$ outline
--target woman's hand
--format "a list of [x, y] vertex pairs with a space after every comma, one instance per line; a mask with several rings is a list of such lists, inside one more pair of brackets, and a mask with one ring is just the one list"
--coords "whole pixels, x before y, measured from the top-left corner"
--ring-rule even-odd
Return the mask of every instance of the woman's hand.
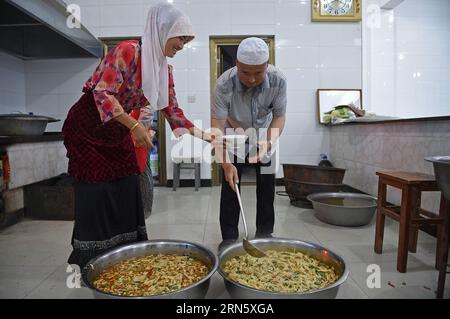
[[153, 149], [154, 146], [149, 132], [143, 125], [139, 123], [136, 128], [135, 127], [132, 131], [132, 135], [136, 146], [139, 147], [146, 147], [149, 149]]
[[212, 133], [203, 132], [203, 140], [207, 142], [211, 143], [215, 140], [216, 136]]
[[198, 128], [194, 126], [189, 129], [189, 133], [193, 136], [201, 139], [206, 142], [211, 143], [214, 141], [217, 136], [218, 135], [213, 132], [205, 132]]

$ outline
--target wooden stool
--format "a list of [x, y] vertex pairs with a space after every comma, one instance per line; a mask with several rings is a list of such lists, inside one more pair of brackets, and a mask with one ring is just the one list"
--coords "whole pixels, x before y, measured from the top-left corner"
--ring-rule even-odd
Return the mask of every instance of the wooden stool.
[[[419, 226], [425, 224], [433, 224], [437, 225], [436, 269], [439, 269], [442, 262], [442, 256], [444, 251], [443, 242], [445, 230], [444, 229], [444, 219], [446, 212], [447, 202], [443, 196], [441, 196], [439, 216], [432, 213], [421, 208], [421, 194], [425, 191], [439, 191], [434, 176], [418, 173], [391, 171], [382, 171], [375, 173], [379, 176], [378, 193], [378, 203], [376, 223], [375, 241], [375, 245], [374, 249], [377, 254], [382, 254], [384, 232], [385, 216], [391, 217], [400, 223], [397, 262], [397, 270], [402, 273], [406, 272], [408, 251], [416, 253], [418, 232]], [[401, 202], [401, 206], [388, 206], [386, 201], [387, 185], [400, 189], [402, 191]]]

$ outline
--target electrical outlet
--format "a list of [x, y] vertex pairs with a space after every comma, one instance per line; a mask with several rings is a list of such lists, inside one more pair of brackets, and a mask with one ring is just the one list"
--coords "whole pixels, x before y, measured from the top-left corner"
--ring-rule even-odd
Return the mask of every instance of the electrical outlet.
[[194, 95], [189, 95], [188, 98], [188, 103], [196, 103], [196, 96]]

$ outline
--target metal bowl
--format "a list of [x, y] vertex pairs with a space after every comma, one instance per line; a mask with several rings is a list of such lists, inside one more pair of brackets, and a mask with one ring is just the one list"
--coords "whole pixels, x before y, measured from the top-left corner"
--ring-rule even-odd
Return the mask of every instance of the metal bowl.
[[0, 136], [36, 136], [43, 135], [46, 129], [48, 123], [57, 122], [60, 120], [49, 117], [27, 114], [0, 114]]
[[[122, 246], [107, 253], [92, 259], [84, 268], [82, 272], [82, 278], [85, 285], [93, 291], [94, 297], [101, 299], [109, 298], [116, 299], [199, 299], [205, 297], [209, 287], [211, 277], [217, 269], [218, 265], [218, 258], [210, 249], [198, 244], [189, 242], [174, 240], [151, 240]], [[161, 253], [185, 255], [190, 256], [199, 260], [206, 264], [209, 268], [208, 275], [200, 281], [192, 285], [173, 292], [158, 295], [133, 297], [121, 296], [110, 294], [97, 289], [93, 286], [93, 282], [103, 270], [121, 261], [134, 257], [152, 255]]]
[[319, 193], [315, 194], [311, 194], [306, 198], [312, 202], [314, 208], [316, 217], [323, 222], [334, 225], [343, 226], [349, 226], [354, 227], [367, 225], [371, 222], [377, 207], [377, 199], [374, 197], [369, 195], [354, 193]]
[[252, 240], [252, 244], [263, 250], [299, 251], [311, 256], [332, 267], [339, 276], [336, 282], [325, 288], [298, 293], [281, 293], [264, 291], [243, 285], [229, 278], [223, 271], [223, 265], [230, 259], [238, 255], [242, 255], [246, 254], [241, 243], [234, 244], [223, 250], [219, 256], [220, 264], [218, 270], [219, 274], [223, 277], [226, 288], [232, 298], [237, 299], [332, 299], [336, 297], [340, 286], [346, 281], [349, 271], [343, 258], [329, 250], [319, 245], [298, 240], [293, 239], [273, 238], [268, 238], [264, 239], [258, 239]]

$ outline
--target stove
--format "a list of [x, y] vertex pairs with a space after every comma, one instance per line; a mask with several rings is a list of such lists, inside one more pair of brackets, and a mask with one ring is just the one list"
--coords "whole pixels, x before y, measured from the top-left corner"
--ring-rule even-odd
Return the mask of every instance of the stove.
[[27, 142], [11, 144], [3, 144], [0, 138], [0, 161], [1, 165], [0, 186], [0, 229], [7, 227], [17, 222], [23, 217], [25, 210], [25, 204], [24, 191], [27, 186], [58, 176], [63, 173], [67, 172], [67, 163], [66, 150], [61, 140]]

